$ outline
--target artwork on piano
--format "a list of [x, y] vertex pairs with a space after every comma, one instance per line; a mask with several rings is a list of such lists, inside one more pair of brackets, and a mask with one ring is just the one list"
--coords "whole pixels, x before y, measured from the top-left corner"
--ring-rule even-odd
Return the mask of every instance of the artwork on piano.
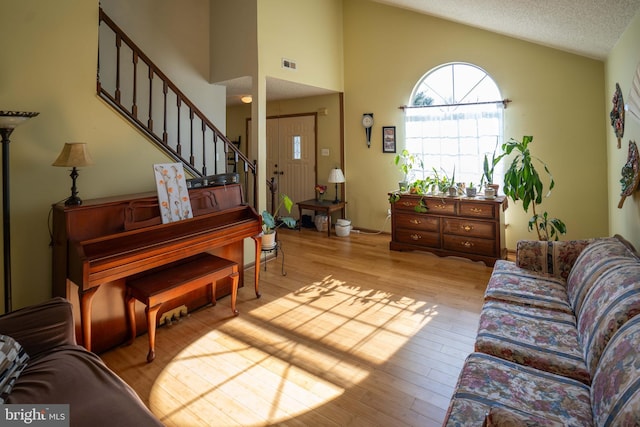
[[163, 224], [181, 220], [193, 217], [186, 180], [184, 173], [183, 167], [181, 163], [172, 163], [170, 164], [154, 164], [154, 170], [162, 222]]

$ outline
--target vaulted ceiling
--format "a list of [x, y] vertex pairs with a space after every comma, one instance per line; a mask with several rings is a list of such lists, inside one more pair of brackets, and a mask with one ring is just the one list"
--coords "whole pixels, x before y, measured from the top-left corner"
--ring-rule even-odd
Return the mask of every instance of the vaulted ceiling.
[[[510, 0], [371, 0], [376, 2], [441, 18], [547, 46], [599, 60], [604, 60], [640, 8], [640, 0]], [[318, 88], [272, 79], [267, 84], [267, 100], [285, 99], [317, 95], [328, 92]], [[238, 103], [240, 95], [248, 93], [250, 86], [246, 81], [226, 81], [228, 104]]]

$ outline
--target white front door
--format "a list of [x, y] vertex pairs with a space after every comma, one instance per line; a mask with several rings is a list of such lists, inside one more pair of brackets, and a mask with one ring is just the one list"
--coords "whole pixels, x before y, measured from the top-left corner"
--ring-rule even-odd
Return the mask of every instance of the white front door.
[[[294, 203], [315, 198], [316, 164], [316, 115], [304, 115], [267, 119], [267, 179], [274, 178], [278, 185], [278, 192], [275, 196], [279, 199], [280, 194], [286, 194], [292, 199]], [[291, 216], [298, 218], [298, 209], [292, 209]], [[271, 212], [270, 199], [270, 194], [267, 194], [269, 208]], [[279, 215], [287, 215], [287, 211], [281, 210]]]

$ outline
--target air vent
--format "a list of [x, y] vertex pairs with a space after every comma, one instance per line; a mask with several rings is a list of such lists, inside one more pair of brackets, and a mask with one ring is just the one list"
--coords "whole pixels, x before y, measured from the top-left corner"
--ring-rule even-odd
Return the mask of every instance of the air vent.
[[282, 58], [282, 68], [288, 69], [295, 70], [297, 69], [297, 65], [295, 61], [284, 58]]

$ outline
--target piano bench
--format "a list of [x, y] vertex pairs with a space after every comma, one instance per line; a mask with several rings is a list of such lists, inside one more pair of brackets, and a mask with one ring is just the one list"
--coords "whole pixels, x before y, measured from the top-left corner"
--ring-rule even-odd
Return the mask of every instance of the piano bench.
[[127, 289], [126, 294], [127, 316], [131, 332], [130, 344], [136, 337], [135, 299], [146, 305], [145, 309], [149, 340], [149, 352], [146, 360], [151, 363], [155, 357], [155, 336], [158, 311], [163, 303], [207, 285], [210, 287], [211, 303], [216, 305], [216, 282], [226, 277], [231, 278], [231, 308], [234, 316], [237, 316], [236, 301], [238, 286], [238, 263], [206, 253], [202, 253], [191, 257], [132, 276], [126, 280]]

